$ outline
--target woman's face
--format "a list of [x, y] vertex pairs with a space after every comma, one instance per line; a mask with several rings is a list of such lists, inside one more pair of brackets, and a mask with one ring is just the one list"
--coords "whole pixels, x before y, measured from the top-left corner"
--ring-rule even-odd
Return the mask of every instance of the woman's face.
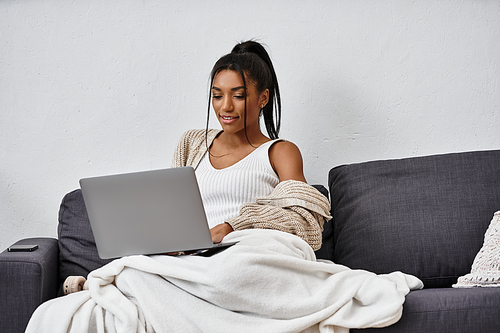
[[269, 93], [267, 89], [260, 94], [256, 90], [255, 85], [245, 77], [247, 89], [246, 93], [239, 72], [231, 70], [222, 70], [215, 76], [212, 87], [212, 106], [224, 132], [229, 133], [244, 133], [245, 129], [244, 121], [245, 115], [245, 97], [246, 101], [247, 116], [246, 121], [247, 134], [257, 130], [260, 132], [259, 121], [260, 109], [267, 103]]

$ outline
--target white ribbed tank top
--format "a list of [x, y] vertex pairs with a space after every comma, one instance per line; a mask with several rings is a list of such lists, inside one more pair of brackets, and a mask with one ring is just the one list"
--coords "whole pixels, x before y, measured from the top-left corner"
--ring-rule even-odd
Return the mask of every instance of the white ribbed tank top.
[[207, 152], [203, 157], [195, 172], [200, 190], [201, 195], [210, 228], [222, 223], [228, 219], [237, 216], [240, 208], [244, 203], [255, 202], [256, 197], [269, 195], [279, 182], [279, 179], [272, 167], [269, 158], [269, 149], [277, 139], [264, 143], [244, 158], [235, 164], [223, 169], [217, 169], [212, 166]]

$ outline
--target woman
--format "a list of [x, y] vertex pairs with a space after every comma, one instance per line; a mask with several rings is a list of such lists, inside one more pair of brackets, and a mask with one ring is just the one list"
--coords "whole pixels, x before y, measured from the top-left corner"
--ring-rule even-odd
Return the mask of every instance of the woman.
[[[203, 130], [192, 130], [184, 133], [175, 151], [172, 167], [194, 166], [213, 240], [216, 244], [234, 230], [253, 229], [274, 229], [299, 236], [316, 251], [321, 247], [323, 222], [329, 219], [329, 203], [325, 196], [307, 184], [303, 172], [302, 158], [299, 149], [291, 142], [278, 139], [281, 109], [279, 89], [273, 66], [268, 54], [260, 43], [248, 41], [235, 46], [231, 53], [222, 57], [213, 67], [211, 77], [211, 101], [208, 106], [207, 128]], [[64, 283], [65, 294], [82, 290], [86, 278], [70, 276]], [[222, 130], [208, 130], [208, 123], [212, 105]], [[264, 120], [269, 138], [262, 133], [259, 124], [261, 116]]]
[[[206, 130], [194, 130], [186, 132], [181, 139], [174, 155], [173, 167], [192, 165], [195, 169], [211, 230], [213, 241], [218, 243], [231, 231], [252, 228], [275, 229], [295, 234], [306, 240], [316, 251], [321, 245], [321, 234], [323, 222], [328, 216], [329, 207], [327, 199], [312, 187], [307, 185], [303, 172], [303, 164], [300, 152], [296, 145], [288, 141], [278, 139], [280, 126], [281, 106], [278, 82], [270, 57], [262, 45], [254, 41], [248, 41], [236, 45], [231, 52], [217, 61], [211, 72], [211, 105], [223, 130], [209, 130], [210, 102], [208, 107], [207, 126]], [[262, 197], [276, 201], [276, 195], [285, 191], [287, 198], [293, 198], [294, 202], [282, 203], [278, 206], [262, 202]], [[260, 127], [260, 118], [263, 117], [268, 136], [263, 134]]]

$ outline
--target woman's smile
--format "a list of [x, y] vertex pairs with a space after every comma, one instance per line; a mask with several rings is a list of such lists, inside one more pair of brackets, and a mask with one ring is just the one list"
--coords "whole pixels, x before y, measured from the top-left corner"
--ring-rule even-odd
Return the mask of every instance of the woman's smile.
[[219, 117], [220, 117], [222, 122], [226, 124], [229, 124], [236, 121], [239, 117], [231, 116], [220, 115]]

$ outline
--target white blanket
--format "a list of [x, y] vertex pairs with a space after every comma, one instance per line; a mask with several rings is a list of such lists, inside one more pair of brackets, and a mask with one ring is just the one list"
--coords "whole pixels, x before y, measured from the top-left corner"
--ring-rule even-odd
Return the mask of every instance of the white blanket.
[[211, 257], [189, 256], [138, 256], [124, 257], [90, 273], [88, 277], [89, 290], [68, 295], [44, 303], [33, 314], [26, 332], [242, 332], [348, 332], [350, 328], [381, 327], [393, 324], [399, 320], [406, 294], [412, 289], [422, 288], [422, 282], [415, 277], [398, 272], [386, 275], [376, 275], [367, 271], [353, 270], [330, 262], [316, 261], [314, 253], [309, 245], [298, 237], [287, 233], [270, 230], [247, 230], [230, 233], [224, 241], [240, 241], [237, 245]]

